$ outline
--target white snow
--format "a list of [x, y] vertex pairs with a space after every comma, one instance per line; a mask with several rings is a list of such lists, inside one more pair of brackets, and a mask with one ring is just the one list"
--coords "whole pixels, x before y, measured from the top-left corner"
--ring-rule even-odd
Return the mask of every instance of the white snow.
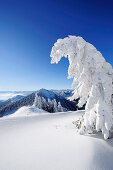
[[113, 125], [113, 105], [112, 101], [113, 87], [113, 69], [111, 65], [105, 61], [105, 60], [101, 53], [91, 44], [85, 41], [82, 37], [76, 36], [70, 36], [63, 39], [58, 39], [57, 41], [52, 48], [51, 53], [51, 63], [58, 63], [61, 59], [63, 56], [68, 58], [69, 62], [68, 74], [68, 78], [73, 78], [73, 84], [74, 86], [77, 82], [79, 84], [78, 85], [75, 89], [73, 95], [70, 99], [80, 99], [78, 105], [80, 107], [81, 107], [85, 104], [86, 104], [84, 118], [80, 129], [80, 133], [83, 134], [96, 131], [101, 131], [104, 136], [105, 140], [111, 136]]
[[55, 93], [52, 91], [44, 89], [40, 89], [39, 92], [39, 93], [49, 99], [54, 99], [55, 97]]
[[9, 114], [9, 116], [6, 115], [6, 117], [2, 117], [5, 119], [15, 117], [25, 117], [28, 116], [26, 117], [31, 116], [35, 116], [40, 114], [41, 113], [42, 114], [47, 113], [49, 113], [45, 111], [38, 108], [39, 107], [31, 106], [24, 106], [22, 107], [16, 111], [12, 114]]
[[43, 112], [39, 109], [37, 110], [33, 107], [23, 107], [17, 111], [14, 115], [7, 116], [0, 119], [0, 170], [113, 170], [113, 140], [104, 140], [101, 136], [101, 134], [90, 136], [86, 136], [78, 135], [76, 131], [75, 126], [71, 123], [74, 121], [84, 113], [84, 111], [52, 113]]

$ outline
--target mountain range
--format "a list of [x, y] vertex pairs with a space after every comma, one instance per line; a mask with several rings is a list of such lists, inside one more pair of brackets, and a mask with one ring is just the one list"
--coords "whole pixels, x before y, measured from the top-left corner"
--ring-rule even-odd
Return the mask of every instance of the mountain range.
[[[42, 98], [44, 98], [47, 102], [49, 98], [50, 102], [51, 101], [55, 99], [58, 104], [59, 101], [61, 105], [65, 110], [70, 111], [74, 111], [78, 109], [77, 106], [77, 101], [71, 101], [66, 98], [69, 97], [72, 95], [72, 90], [52, 90], [40, 89], [40, 90], [30, 93], [32, 94], [24, 95], [18, 95], [7, 100], [3, 101], [1, 101], [0, 106], [0, 114], [1, 118], [2, 116], [14, 113], [15, 111], [24, 106], [32, 106], [34, 102], [36, 94]], [[47, 105], [48, 103], [49, 102], [44, 103]]]

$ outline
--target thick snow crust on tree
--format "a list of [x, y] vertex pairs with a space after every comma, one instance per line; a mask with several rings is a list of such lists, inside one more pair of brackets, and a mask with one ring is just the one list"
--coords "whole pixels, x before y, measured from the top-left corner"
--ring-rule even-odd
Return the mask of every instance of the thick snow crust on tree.
[[80, 130], [81, 135], [82, 134], [87, 133], [93, 133], [95, 129], [97, 131], [101, 131], [104, 136], [105, 139], [109, 138], [112, 130], [111, 131], [113, 124], [113, 114], [112, 110], [113, 106], [112, 104], [113, 84], [112, 86], [113, 78], [113, 70], [111, 65], [105, 61], [105, 60], [101, 53], [91, 44], [85, 41], [82, 37], [76, 36], [70, 36], [63, 39], [58, 39], [56, 43], [54, 45], [51, 52], [51, 63], [57, 63], [62, 59], [60, 58], [64, 57], [68, 58], [69, 62], [68, 74], [68, 78], [73, 78], [73, 85], [78, 84], [77, 88], [75, 88], [73, 95], [71, 99], [75, 99], [80, 98], [78, 105], [80, 107], [81, 107], [85, 104], [86, 104], [85, 108], [85, 112]]

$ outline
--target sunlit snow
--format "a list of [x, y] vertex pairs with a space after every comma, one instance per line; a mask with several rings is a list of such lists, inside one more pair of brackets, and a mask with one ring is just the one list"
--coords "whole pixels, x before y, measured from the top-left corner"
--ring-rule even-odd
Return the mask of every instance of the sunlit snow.
[[36, 109], [32, 107], [23, 107], [18, 110], [15, 114], [1, 118], [0, 121], [0, 169], [3, 170], [87, 170], [113, 170], [113, 140], [104, 141], [102, 137], [101, 139], [101, 135], [97, 134], [92, 136], [86, 136], [78, 135], [75, 128], [73, 122], [85, 112], [83, 111], [52, 113], [43, 112], [42, 110]]

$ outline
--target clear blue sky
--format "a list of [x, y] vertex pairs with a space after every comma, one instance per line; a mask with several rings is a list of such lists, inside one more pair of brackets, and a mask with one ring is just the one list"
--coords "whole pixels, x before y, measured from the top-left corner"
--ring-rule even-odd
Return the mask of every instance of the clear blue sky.
[[63, 38], [69, 35], [77, 35], [81, 36], [86, 40], [94, 45], [113, 66], [113, 1], [95, 0], [96, 1], [90, 0], [57, 0], [36, 0], [38, 1], [32, 0], [8, 0], [0, 0], [0, 90], [35, 90], [40, 88], [55, 89], [69, 88], [71, 84], [72, 80], [68, 80], [67, 77], [68, 61], [64, 58], [57, 66], [56, 64], [52, 65], [50, 63], [50, 55], [51, 49], [55, 41], [59, 38]]

